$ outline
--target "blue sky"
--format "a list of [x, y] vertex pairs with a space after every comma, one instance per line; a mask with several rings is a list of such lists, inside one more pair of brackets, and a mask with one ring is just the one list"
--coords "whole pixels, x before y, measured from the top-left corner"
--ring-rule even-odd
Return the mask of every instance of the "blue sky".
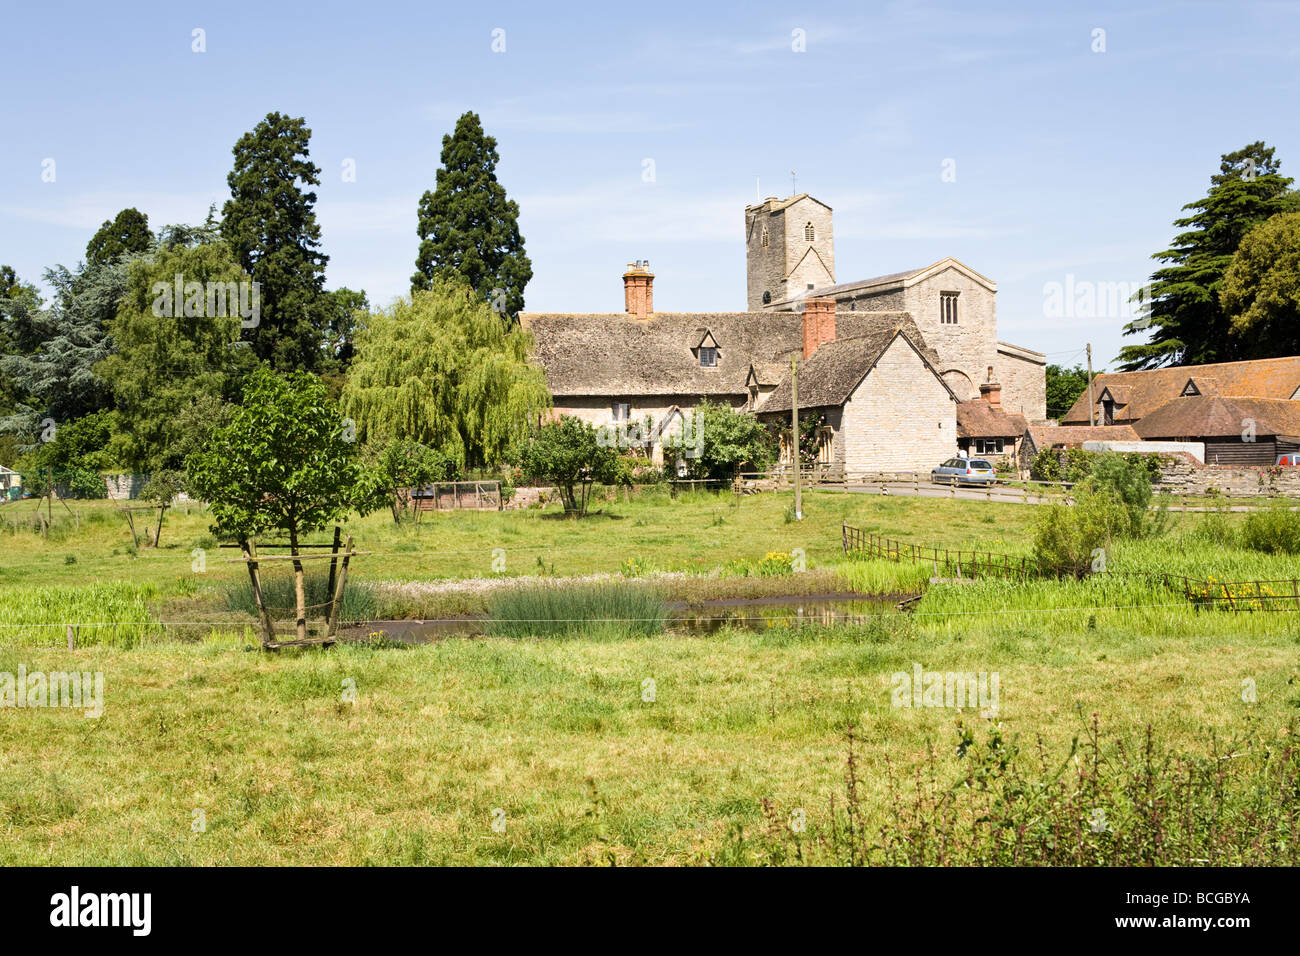
[[[0, 63], [7, 113], [0, 163], [0, 258], [30, 282], [55, 261], [74, 265], [98, 224], [132, 204], [148, 214], [152, 225], [203, 219], [209, 204], [223, 202], [234, 141], [272, 109], [306, 117], [312, 132], [311, 157], [323, 169], [318, 206], [331, 285], [364, 288], [378, 305], [407, 292], [415, 255], [417, 198], [433, 184], [442, 138], [465, 109], [477, 111], [500, 146], [499, 179], [521, 206], [521, 225], [535, 272], [525, 296], [528, 310], [620, 311], [622, 269], [629, 259], [649, 258], [656, 274], [655, 305], [660, 311], [733, 311], [745, 308], [743, 208], [757, 195], [788, 195], [792, 180], [834, 208], [837, 280], [848, 281], [956, 257], [998, 282], [1000, 338], [1073, 363], [1090, 340], [1099, 368], [1117, 353], [1124, 315], [1061, 319], [1044, 314], [1044, 285], [1053, 282], [1141, 282], [1152, 270], [1150, 254], [1168, 246], [1180, 205], [1203, 194], [1222, 154], [1261, 138], [1278, 149], [1285, 174], [1300, 175], [1300, 3], [855, 4], [493, 4], [375, 3], [5, 4], [6, 52]], [[195, 28], [205, 31], [206, 53], [191, 52]], [[41, 181], [45, 159], [54, 159], [55, 182]], [[343, 162], [356, 163], [356, 182], [343, 182]], [[505, 52], [492, 52], [496, 29], [504, 30]], [[806, 51], [793, 51], [795, 30], [804, 31]], [[1104, 30], [1105, 52], [1093, 52], [1097, 29]], [[654, 182], [643, 181], [646, 159], [654, 162]], [[951, 158], [956, 180], [940, 175]]]

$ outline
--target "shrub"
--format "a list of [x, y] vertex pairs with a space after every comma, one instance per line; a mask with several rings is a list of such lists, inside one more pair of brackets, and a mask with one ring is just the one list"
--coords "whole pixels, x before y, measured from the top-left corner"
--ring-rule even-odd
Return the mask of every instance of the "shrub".
[[1300, 512], [1292, 511], [1283, 504], [1276, 503], [1266, 510], [1251, 512], [1247, 517], [1241, 529], [1241, 544], [1248, 549], [1270, 554], [1300, 554]]
[[1095, 564], [1111, 541], [1129, 527], [1131, 519], [1123, 503], [1110, 492], [1085, 485], [1079, 489], [1073, 506], [1054, 504], [1045, 507], [1036, 519], [1034, 557], [1044, 572], [1081, 578], [1091, 570], [1102, 570]]
[[1098, 492], [1112, 494], [1122, 503], [1128, 519], [1127, 528], [1122, 531], [1122, 536], [1137, 538], [1160, 533], [1164, 529], [1168, 512], [1162, 507], [1154, 516], [1149, 510], [1153, 495], [1149, 467], [1140, 459], [1152, 456], [1140, 456], [1136, 461], [1132, 456], [1104, 453], [1093, 459], [1087, 482]]

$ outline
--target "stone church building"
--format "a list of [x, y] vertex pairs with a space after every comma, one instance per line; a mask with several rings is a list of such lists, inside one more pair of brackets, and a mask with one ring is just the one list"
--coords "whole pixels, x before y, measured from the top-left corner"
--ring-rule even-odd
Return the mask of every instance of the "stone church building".
[[534, 359], [545, 371], [557, 414], [576, 415], [596, 425], [636, 422], [656, 449], [663, 436], [683, 426], [695, 405], [704, 400], [724, 403], [770, 420], [789, 421], [791, 360], [797, 360], [799, 413], [824, 420], [819, 457], [829, 470], [851, 473], [926, 470], [964, 449], [977, 454], [1012, 454], [1027, 424], [1045, 417], [1045, 356], [997, 340], [995, 283], [953, 258], [913, 270], [848, 283], [836, 283], [831, 208], [805, 193], [781, 200], [770, 198], [745, 210], [748, 310], [730, 313], [659, 313], [653, 308], [653, 275], [647, 262], [630, 263], [623, 276], [625, 301], [622, 313], [578, 314], [523, 313], [520, 320], [534, 337]]

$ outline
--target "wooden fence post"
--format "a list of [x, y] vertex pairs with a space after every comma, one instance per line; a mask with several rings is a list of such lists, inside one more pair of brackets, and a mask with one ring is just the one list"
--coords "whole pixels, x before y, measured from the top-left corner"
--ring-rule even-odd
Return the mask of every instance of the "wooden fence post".
[[242, 543], [242, 551], [248, 571], [255, 600], [258, 610], [263, 632], [263, 645], [274, 643], [274, 626], [268, 610], [265, 605], [261, 587], [255, 542], [246, 538]]
[[335, 592], [331, 602], [330, 613], [327, 628], [327, 638], [333, 638], [336, 629], [338, 610], [341, 605], [344, 592], [349, 563], [353, 548], [353, 537], [349, 534]]

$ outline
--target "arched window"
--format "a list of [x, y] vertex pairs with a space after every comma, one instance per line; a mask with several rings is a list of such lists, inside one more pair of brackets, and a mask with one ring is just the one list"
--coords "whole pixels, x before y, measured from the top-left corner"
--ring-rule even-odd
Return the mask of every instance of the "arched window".
[[762, 296], [762, 300], [763, 304], [770, 304], [771, 300], [771, 295], [770, 291], [764, 291]]
[[765, 248], [769, 246], [769, 232], [767, 227], [763, 226], [761, 233], [761, 246]]
[[805, 240], [811, 242], [815, 240], [815, 232], [813, 224], [810, 221], [805, 224], [804, 230]]

